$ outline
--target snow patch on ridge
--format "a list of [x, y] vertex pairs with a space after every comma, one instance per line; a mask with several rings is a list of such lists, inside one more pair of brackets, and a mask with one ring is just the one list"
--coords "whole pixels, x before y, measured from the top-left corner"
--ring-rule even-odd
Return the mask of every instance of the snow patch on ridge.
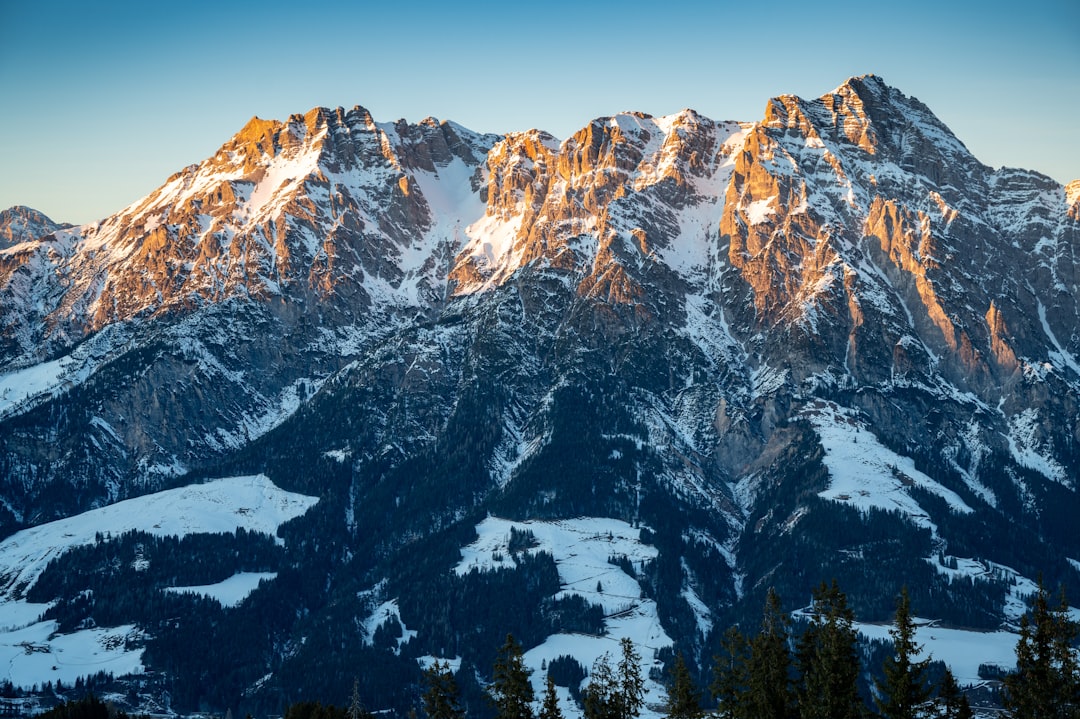
[[1049, 353], [1050, 359], [1060, 366], [1068, 367], [1080, 377], [1080, 364], [1074, 356], [1062, 347], [1054, 333], [1050, 327], [1047, 318], [1046, 309], [1042, 301], [1036, 298], [1038, 305], [1038, 315], [1044, 332], [1056, 350]]
[[[309, 150], [292, 156], [280, 155], [271, 160], [264, 173], [252, 190], [246, 201], [241, 207], [242, 216], [248, 220], [257, 218], [264, 214], [264, 208], [270, 207], [272, 212], [276, 211], [293, 190], [298, 189], [309, 175], [318, 169], [319, 151]], [[314, 140], [316, 141], [325, 133], [325, 129]], [[313, 141], [311, 147], [318, 147]]]
[[475, 284], [465, 285], [458, 289], [458, 293], [467, 294], [485, 291], [498, 285], [520, 265], [522, 254], [520, 249], [515, 250], [515, 240], [522, 226], [523, 218], [522, 213], [515, 213], [511, 218], [505, 219], [488, 213], [465, 228], [469, 241], [463, 251], [463, 255], [471, 256], [477, 259], [477, 264], [480, 269], [490, 273], [485, 281]]
[[776, 212], [772, 205], [777, 199], [772, 197], [767, 199], [757, 200], [752, 202], [745, 208], [745, 212], [750, 225], [755, 225], [762, 224], [768, 221]]

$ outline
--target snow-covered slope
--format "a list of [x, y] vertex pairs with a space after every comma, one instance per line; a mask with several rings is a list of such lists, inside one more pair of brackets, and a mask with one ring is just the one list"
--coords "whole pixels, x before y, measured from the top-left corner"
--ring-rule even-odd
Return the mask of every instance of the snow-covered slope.
[[317, 499], [279, 490], [264, 475], [220, 479], [142, 496], [21, 531], [0, 542], [0, 599], [19, 599], [50, 562], [70, 547], [97, 542], [100, 536], [119, 535], [132, 530], [162, 536], [183, 536], [193, 533], [234, 532], [237, 528], [273, 535], [281, 524], [304, 513], [314, 505]]
[[[591, 667], [605, 653], [613, 666], [620, 658], [620, 640], [630, 638], [641, 657], [641, 677], [649, 677], [652, 670], [663, 668], [657, 657], [659, 650], [672, 646], [672, 640], [663, 629], [654, 600], [645, 598], [637, 580], [609, 560], [621, 558], [639, 566], [656, 558], [656, 549], [640, 542], [640, 530], [618, 520], [599, 518], [579, 518], [548, 522], [534, 521], [516, 522], [490, 517], [476, 527], [479, 539], [462, 549], [462, 559], [455, 569], [458, 574], [516, 566], [510, 542], [512, 530], [531, 533], [536, 542], [526, 550], [530, 553], [548, 552], [554, 559], [563, 588], [555, 598], [573, 595], [582, 597], [590, 604], [602, 607], [604, 616], [604, 632], [599, 635], [554, 633], [537, 647], [526, 647], [524, 661], [530, 669], [535, 697], [543, 697], [546, 678], [545, 667], [560, 656], [573, 656], [583, 667]], [[646, 716], [660, 716], [655, 710], [662, 704], [665, 695], [662, 685], [650, 677], [645, 683]], [[568, 716], [581, 716], [581, 708], [565, 701], [561, 704]]]
[[[22, 598], [51, 561], [73, 547], [107, 541], [110, 537], [137, 531], [159, 536], [185, 536], [190, 534], [233, 532], [238, 529], [274, 535], [281, 524], [308, 511], [318, 499], [279, 490], [264, 475], [219, 479], [139, 497], [24, 530], [0, 542], [0, 653], [0, 665], [7, 668], [7, 678], [17, 686], [25, 688], [59, 680], [66, 683], [103, 671], [121, 675], [142, 672], [142, 630], [132, 625], [59, 633], [57, 621], [39, 621], [48, 604], [29, 604]], [[236, 605], [262, 581], [274, 579], [274, 574], [239, 575], [216, 586], [170, 589], [210, 595], [225, 605]]]

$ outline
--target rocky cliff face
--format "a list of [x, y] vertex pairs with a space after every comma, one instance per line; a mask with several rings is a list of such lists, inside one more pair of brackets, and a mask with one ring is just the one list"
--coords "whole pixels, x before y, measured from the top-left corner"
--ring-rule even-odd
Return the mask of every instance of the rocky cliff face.
[[[921, 614], [986, 628], [1017, 618], [1008, 578], [1045, 576], [1075, 584], [1080, 548], [1071, 529], [1080, 461], [1080, 291], [1077, 192], [1030, 171], [986, 168], [924, 105], [869, 75], [814, 100], [780, 95], [757, 123], [715, 122], [688, 110], [661, 119], [634, 112], [598, 119], [562, 142], [541, 131], [487, 137], [448, 122], [377, 124], [363, 108], [312, 111], [282, 123], [255, 119], [207, 161], [179, 172], [147, 197], [108, 219], [0, 250], [0, 525], [4, 532], [207, 474], [259, 470], [289, 488], [319, 496], [317, 531], [289, 552], [295, 567], [318, 566], [332, 599], [309, 620], [280, 630], [278, 661], [304, 662], [303, 638], [323, 630], [365, 586], [402, 599], [403, 622], [421, 633], [414, 650], [435, 653], [464, 640], [439, 634], [447, 619], [408, 615], [407, 598], [422, 583], [400, 567], [420, 541], [445, 541], [488, 512], [518, 520], [593, 515], [651, 526], [661, 557], [639, 578], [658, 596], [664, 628], [704, 663], [723, 628], [775, 584], [795, 599], [823, 578], [847, 579], [861, 617], [884, 618], [900, 581], [920, 584]], [[957, 567], [976, 567], [965, 586], [952, 584]]]

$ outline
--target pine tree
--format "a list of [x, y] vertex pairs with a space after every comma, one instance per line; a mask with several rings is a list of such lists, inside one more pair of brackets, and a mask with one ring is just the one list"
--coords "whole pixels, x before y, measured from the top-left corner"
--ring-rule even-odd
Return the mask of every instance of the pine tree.
[[973, 719], [973, 713], [965, 694], [961, 692], [951, 671], [946, 669], [938, 689], [938, 696], [936, 702], [937, 711], [936, 715], [937, 719]]
[[802, 636], [796, 653], [797, 667], [800, 678], [798, 697], [802, 719], [858, 719], [865, 714], [865, 707], [859, 695], [857, 683], [860, 667], [857, 645], [857, 633], [853, 626], [854, 614], [847, 604], [846, 598], [834, 580], [831, 586], [822, 583], [813, 593], [812, 622]]
[[915, 719], [921, 715], [921, 708], [930, 696], [925, 676], [929, 658], [919, 661], [913, 659], [920, 654], [922, 647], [915, 642], [915, 627], [910, 608], [910, 599], [905, 586], [898, 601], [893, 627], [890, 631], [894, 646], [893, 655], [887, 658], [883, 667], [884, 681], [875, 683], [880, 696], [874, 698], [883, 719]]
[[667, 692], [665, 711], [669, 719], [701, 719], [704, 713], [701, 707], [701, 700], [700, 693], [695, 685], [681, 653], [676, 655], [673, 666], [670, 671], [671, 679]]
[[605, 653], [595, 661], [590, 672], [588, 683], [582, 693], [582, 699], [583, 711], [585, 719], [619, 719], [615, 705], [617, 690], [615, 673], [611, 666], [609, 654]]
[[422, 697], [424, 711], [429, 719], [464, 719], [465, 713], [460, 704], [460, 696], [456, 681], [448, 663], [435, 661], [424, 673], [424, 677], [427, 688]]
[[718, 719], [746, 719], [745, 704], [742, 699], [747, 687], [747, 670], [749, 646], [745, 636], [733, 625], [725, 633], [722, 645], [724, 650], [723, 654], [714, 656], [713, 679], [709, 689], [717, 704], [716, 715]]
[[489, 692], [497, 713], [498, 719], [533, 719], [532, 703], [534, 699], [534, 693], [529, 677], [530, 671], [525, 667], [521, 647], [509, 633], [494, 665], [493, 682]]
[[1077, 636], [1077, 627], [1069, 615], [1067, 603], [1063, 593], [1058, 609], [1050, 611], [1046, 591], [1041, 584], [1033, 600], [1030, 620], [1028, 616], [1021, 618], [1020, 635], [1016, 648], [1017, 670], [1005, 678], [1004, 705], [1013, 719], [1074, 719], [1080, 716], [1080, 678], [1078, 674], [1076, 651], [1072, 646]]
[[618, 671], [619, 690], [618, 701], [618, 719], [634, 719], [639, 716], [641, 709], [644, 705], [644, 680], [640, 671], [640, 656], [637, 652], [631, 639], [625, 637], [620, 640], [621, 656]]
[[361, 701], [359, 691], [359, 680], [354, 678], [352, 693], [348, 713], [348, 719], [373, 719], [373, 714], [364, 707]]
[[1058, 606], [1054, 613], [1055, 636], [1054, 641], [1054, 660], [1061, 687], [1061, 698], [1060, 715], [1072, 719], [1080, 719], [1080, 662], [1078, 658], [1076, 644], [1080, 631], [1080, 626], [1072, 618], [1063, 586], [1060, 593]]
[[590, 680], [582, 696], [585, 719], [636, 719], [644, 703], [644, 681], [640, 672], [640, 659], [630, 638], [623, 638], [620, 642], [621, 656], [617, 670], [611, 667], [610, 656], [606, 653], [597, 659], [590, 674]]
[[749, 661], [747, 667], [747, 689], [745, 698], [751, 715], [757, 719], [789, 719], [797, 714], [797, 707], [790, 677], [791, 658], [788, 643], [788, 617], [781, 611], [780, 599], [774, 589], [770, 588], [766, 600], [760, 633], [751, 639]]
[[539, 719], [563, 719], [563, 715], [560, 708], [554, 682], [550, 675], [546, 678], [546, 687]]

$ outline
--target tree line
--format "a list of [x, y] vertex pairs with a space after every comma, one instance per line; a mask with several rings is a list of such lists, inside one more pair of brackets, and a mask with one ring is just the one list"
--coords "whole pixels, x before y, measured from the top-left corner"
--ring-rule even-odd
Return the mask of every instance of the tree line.
[[[778, 594], [769, 589], [758, 632], [748, 636], [734, 626], [725, 633], [720, 654], [714, 656], [708, 705], [681, 653], [676, 655], [669, 669], [663, 713], [669, 719], [971, 719], [974, 715], [966, 697], [947, 668], [936, 682], [929, 679], [930, 658], [919, 658], [923, 648], [915, 641], [915, 624], [906, 587], [899, 595], [890, 633], [892, 647], [871, 690], [872, 708], [859, 691], [859, 677], [863, 673], [853, 612], [835, 581], [816, 587], [810, 608], [800, 613], [807, 624], [796, 637], [791, 617], [783, 612]], [[1076, 646], [1080, 628], [1071, 616], [1063, 590], [1055, 607], [1040, 583], [1029, 614], [1022, 617], [1016, 650], [1017, 670], [1004, 677], [1001, 700], [1009, 719], [1080, 719], [1080, 666]], [[632, 640], [623, 637], [617, 659], [605, 653], [593, 665], [580, 696], [584, 719], [638, 719], [645, 703], [645, 682], [640, 669], [640, 657]], [[564, 719], [550, 665], [539, 710], [522, 647], [512, 635], [507, 635], [494, 663], [486, 694], [497, 719]], [[447, 662], [435, 661], [423, 671], [423, 689], [419, 704], [427, 719], [468, 719], [454, 673]], [[355, 682], [349, 708], [310, 702], [293, 703], [285, 710], [284, 719], [373, 719], [375, 715], [362, 705]], [[92, 697], [65, 703], [39, 716], [45, 719], [128, 719]], [[419, 719], [414, 708], [408, 719]]]
[[[714, 657], [709, 708], [682, 655], [676, 655], [669, 670], [663, 714], [672, 719], [972, 719], [973, 710], [949, 668], [934, 682], [929, 676], [931, 658], [919, 658], [923, 648], [915, 641], [916, 628], [906, 587], [899, 595], [890, 633], [893, 646], [872, 686], [872, 708], [860, 692], [858, 681], [863, 671], [853, 613], [836, 581], [816, 587], [810, 609], [802, 614], [809, 622], [797, 638], [792, 632], [792, 619], [782, 611], [778, 594], [768, 591], [759, 631], [749, 637], [733, 626], [725, 635], [721, 653]], [[1051, 608], [1047, 593], [1040, 585], [1030, 615], [1022, 619], [1017, 647], [1017, 670], [1005, 677], [1001, 698], [1007, 716], [1016, 719], [1080, 719], [1080, 670], [1075, 643], [1080, 633], [1062, 593], [1057, 607]], [[581, 696], [584, 719], [636, 719], [644, 705], [644, 681], [640, 673], [640, 658], [631, 640], [623, 638], [617, 664], [607, 654], [596, 660]], [[509, 635], [494, 664], [491, 684], [487, 690], [497, 719], [563, 719], [550, 671], [538, 713], [534, 711], [535, 695], [520, 645]], [[425, 670], [422, 708], [428, 719], [466, 719], [452, 671], [446, 663], [436, 662]]]

